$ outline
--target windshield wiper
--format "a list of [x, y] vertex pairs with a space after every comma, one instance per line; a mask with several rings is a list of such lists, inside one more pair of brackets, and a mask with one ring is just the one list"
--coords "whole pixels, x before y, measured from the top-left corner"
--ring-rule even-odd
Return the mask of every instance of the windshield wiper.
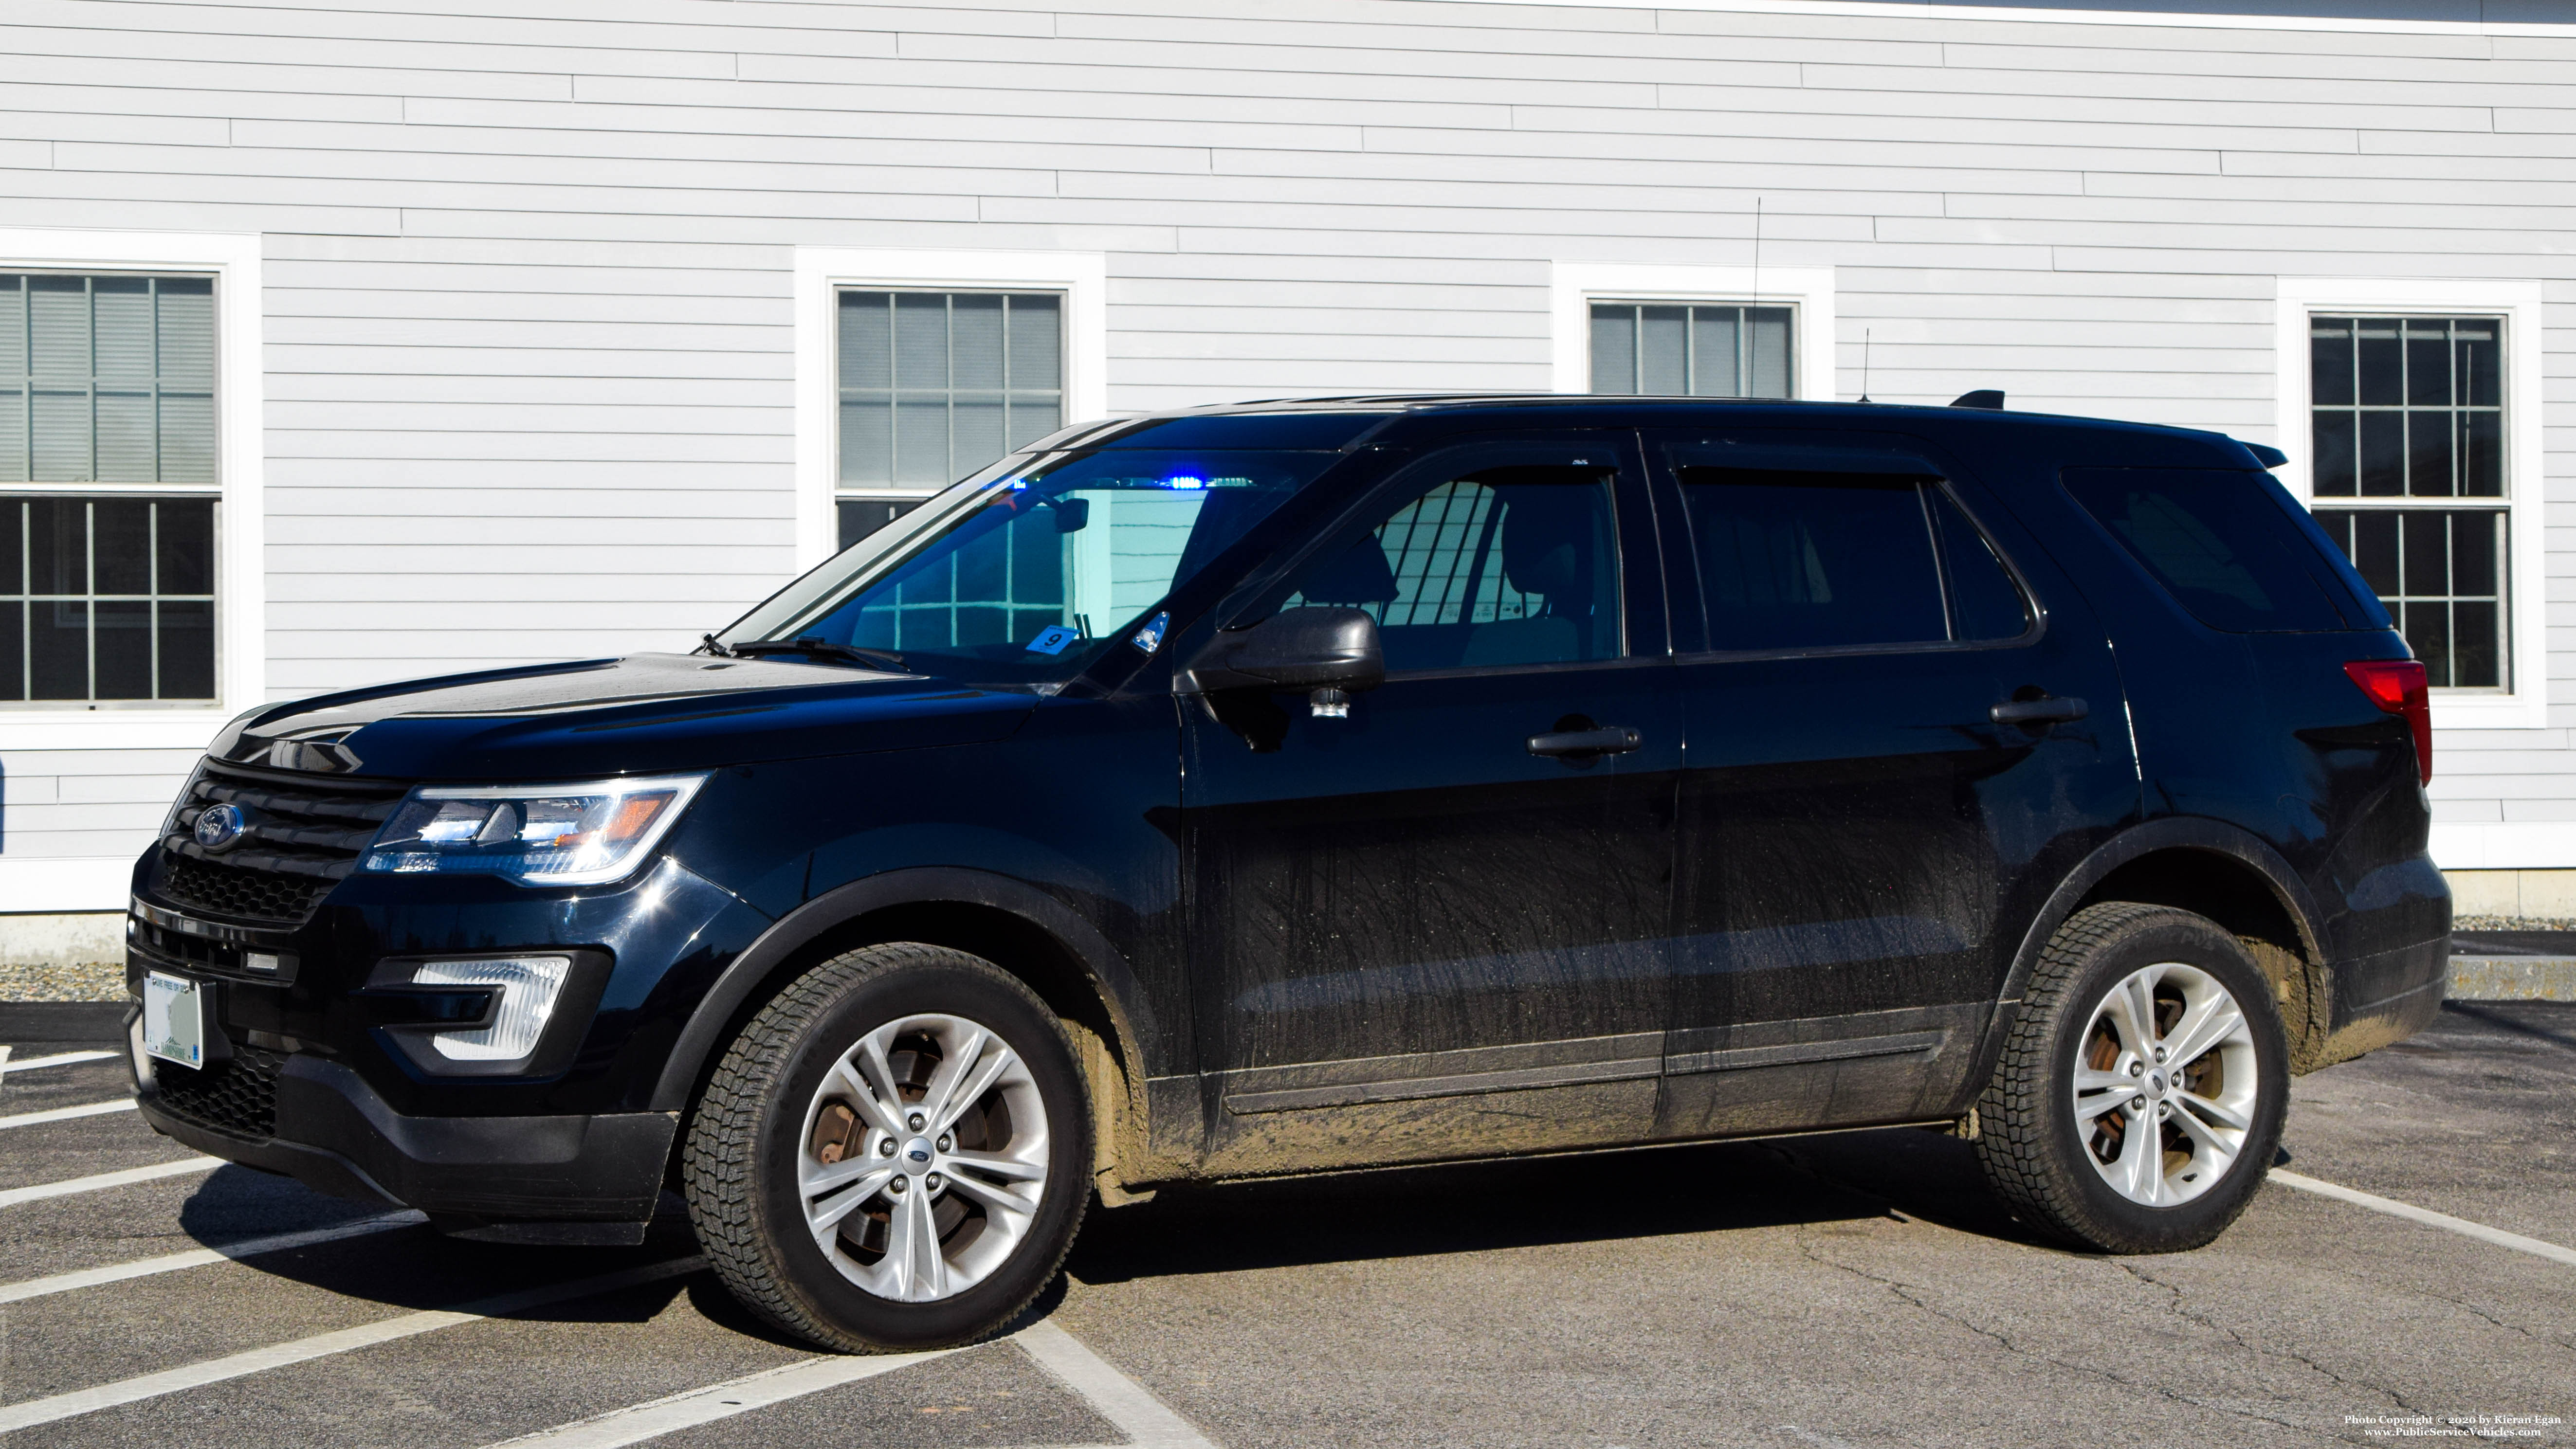
[[742, 642], [730, 645], [728, 651], [732, 656], [748, 658], [774, 654], [795, 654], [818, 658], [828, 658], [870, 667], [906, 671], [907, 667], [901, 655], [893, 652], [827, 642], [817, 637], [810, 636], [786, 641], [771, 640]]

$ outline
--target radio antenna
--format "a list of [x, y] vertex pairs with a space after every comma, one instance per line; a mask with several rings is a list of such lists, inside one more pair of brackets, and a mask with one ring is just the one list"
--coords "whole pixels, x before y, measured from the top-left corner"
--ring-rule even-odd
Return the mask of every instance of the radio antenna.
[[1752, 301], [1758, 305], [1762, 299], [1760, 284], [1760, 256], [1762, 209], [1763, 199], [1757, 195], [1752, 238]]
[[1858, 401], [1862, 403], [1870, 403], [1868, 392], [1871, 329], [1864, 327], [1864, 369], [1863, 384]]

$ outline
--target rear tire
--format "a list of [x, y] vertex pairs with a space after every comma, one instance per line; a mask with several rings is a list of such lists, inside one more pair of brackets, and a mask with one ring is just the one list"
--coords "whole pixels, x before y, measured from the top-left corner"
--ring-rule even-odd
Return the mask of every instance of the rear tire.
[[2167, 907], [2110, 901], [2085, 908], [2065, 922], [2044, 949], [1979, 1112], [1978, 1156], [1992, 1186], [2019, 1218], [2053, 1239], [2110, 1253], [2171, 1253], [2213, 1241], [2244, 1210], [2276, 1153], [2286, 1112], [2289, 1054], [2273, 984], [2233, 936], [2199, 915]]
[[1052, 1011], [1026, 986], [983, 959], [945, 948], [901, 942], [853, 950], [802, 975], [759, 1011], [726, 1051], [697, 1107], [683, 1148], [682, 1177], [692, 1222], [716, 1273], [742, 1303], [781, 1329], [826, 1348], [854, 1352], [915, 1350], [969, 1342], [1003, 1327], [1040, 1292], [1058, 1270], [1087, 1206], [1092, 1148], [1090, 1107], [1074, 1053]]

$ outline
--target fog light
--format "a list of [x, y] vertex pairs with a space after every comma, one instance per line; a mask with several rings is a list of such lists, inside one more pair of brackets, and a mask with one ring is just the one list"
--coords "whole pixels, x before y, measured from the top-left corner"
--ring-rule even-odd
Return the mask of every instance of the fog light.
[[561, 995], [572, 961], [563, 955], [519, 958], [435, 961], [422, 964], [412, 976], [412, 985], [498, 988], [498, 1001], [490, 1024], [473, 1030], [437, 1032], [431, 1038], [435, 1050], [445, 1058], [461, 1061], [513, 1060], [530, 1056]]

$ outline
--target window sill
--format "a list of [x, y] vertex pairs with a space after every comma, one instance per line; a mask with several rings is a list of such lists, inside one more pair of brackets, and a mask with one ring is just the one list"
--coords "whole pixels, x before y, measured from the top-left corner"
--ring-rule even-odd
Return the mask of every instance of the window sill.
[[218, 709], [38, 709], [0, 712], [0, 751], [89, 750], [203, 750], [235, 712]]
[[48, 915], [123, 912], [130, 898], [131, 876], [137, 857], [152, 844], [151, 832], [138, 832], [133, 854], [108, 857], [13, 857], [0, 859], [0, 914], [43, 914]]
[[2452, 694], [2437, 690], [2430, 695], [2432, 726], [2438, 730], [2539, 729], [2547, 726], [2547, 700], [2536, 692], [2512, 694], [2466, 693]]

